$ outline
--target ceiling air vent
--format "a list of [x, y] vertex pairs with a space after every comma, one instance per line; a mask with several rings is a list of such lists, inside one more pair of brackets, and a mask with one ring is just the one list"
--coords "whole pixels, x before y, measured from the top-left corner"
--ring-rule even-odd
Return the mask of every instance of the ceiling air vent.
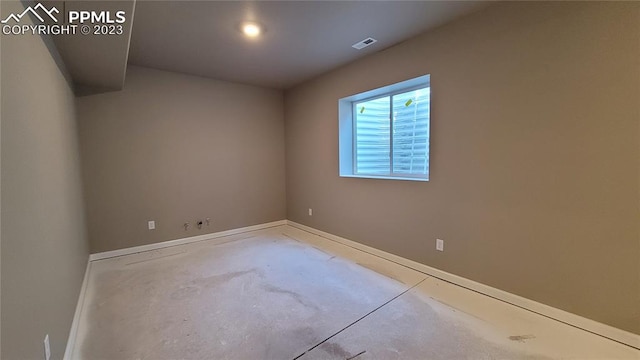
[[369, 37], [351, 46], [354, 48], [359, 50], [371, 45], [377, 42], [377, 40], [370, 37]]

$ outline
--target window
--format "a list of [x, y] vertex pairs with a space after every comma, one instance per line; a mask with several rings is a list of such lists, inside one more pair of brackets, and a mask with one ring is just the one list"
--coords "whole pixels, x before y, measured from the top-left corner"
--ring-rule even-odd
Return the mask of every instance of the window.
[[340, 176], [427, 181], [429, 176], [429, 135], [430, 113], [430, 89], [429, 74], [414, 79], [344, 98], [339, 100], [339, 130]]

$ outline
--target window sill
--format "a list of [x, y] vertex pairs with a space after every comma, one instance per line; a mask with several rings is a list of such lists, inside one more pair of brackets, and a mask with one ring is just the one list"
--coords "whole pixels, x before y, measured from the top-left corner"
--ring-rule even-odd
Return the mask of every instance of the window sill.
[[350, 174], [346, 175], [344, 174], [340, 174], [340, 177], [353, 178], [375, 179], [388, 180], [414, 181], [423, 182], [428, 182], [429, 180], [428, 178], [414, 177], [388, 176], [365, 175], [354, 175]]

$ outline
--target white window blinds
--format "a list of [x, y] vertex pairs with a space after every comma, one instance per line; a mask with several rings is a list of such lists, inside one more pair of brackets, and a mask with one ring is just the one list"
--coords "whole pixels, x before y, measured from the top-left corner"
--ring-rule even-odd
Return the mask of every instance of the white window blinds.
[[428, 177], [429, 161], [429, 138], [430, 86], [413, 90], [353, 103], [354, 131], [354, 173], [361, 175], [396, 176], [407, 176]]

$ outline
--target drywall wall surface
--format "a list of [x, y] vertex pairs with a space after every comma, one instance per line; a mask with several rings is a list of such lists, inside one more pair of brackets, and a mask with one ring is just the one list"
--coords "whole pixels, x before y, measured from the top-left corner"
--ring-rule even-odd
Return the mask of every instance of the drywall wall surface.
[[[285, 92], [285, 113], [288, 219], [353, 240], [628, 331], [640, 333], [640, 208], [639, 204], [640, 10], [640, 3], [515, 3], [498, 4], [314, 79]], [[429, 182], [342, 178], [338, 176], [338, 98], [430, 73], [431, 77], [431, 165]], [[434, 250], [437, 237], [445, 240], [444, 253]]]
[[[45, 42], [51, 40], [32, 35], [2, 35], [1, 82], [2, 119], [1, 130], [1, 184], [2, 200], [1, 213], [2, 257], [1, 261], [2, 311], [2, 359], [44, 359], [44, 335], [49, 334], [52, 359], [62, 359], [89, 255], [84, 215], [78, 139], [73, 93], [57, 63]], [[0, 10], [4, 19], [9, 13], [21, 13], [26, 8], [19, 2], [3, 1]], [[21, 22], [31, 22], [26, 15]]]
[[[127, 68], [127, 77], [123, 91], [77, 98], [79, 116], [90, 242], [92, 253], [199, 235], [284, 219], [286, 215], [284, 153], [283, 93], [279, 91], [133, 66]], [[148, 221], [155, 221], [155, 230], [148, 230]], [[196, 225], [196, 220], [206, 221], [200, 230]], [[187, 222], [191, 224], [186, 231], [182, 225]]]

